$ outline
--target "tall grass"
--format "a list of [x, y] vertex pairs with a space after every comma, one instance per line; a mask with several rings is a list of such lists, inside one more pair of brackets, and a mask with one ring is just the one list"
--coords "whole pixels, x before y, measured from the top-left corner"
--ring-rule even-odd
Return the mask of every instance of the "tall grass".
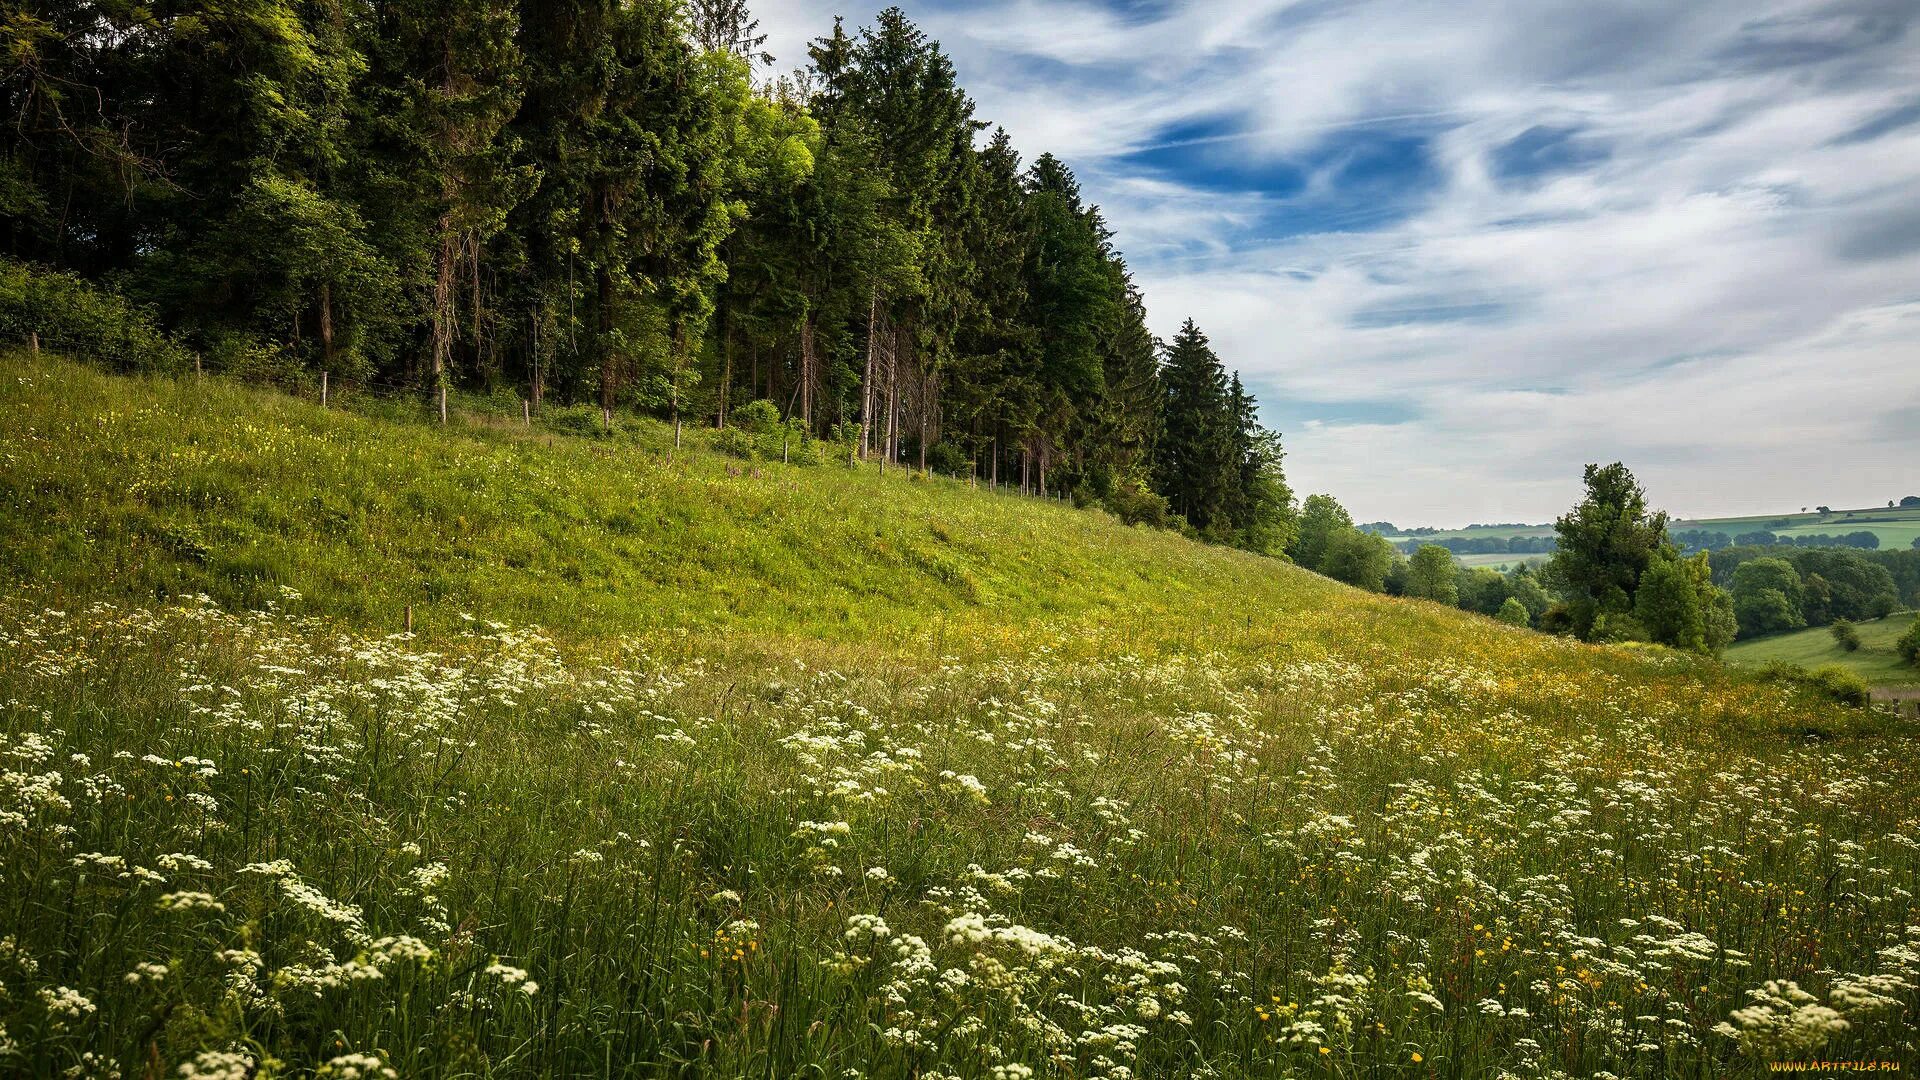
[[[528, 434], [474, 420], [455, 432], [315, 409], [226, 387], [99, 379], [85, 398], [54, 393], [88, 375], [56, 366], [6, 372], [7, 558], [18, 587], [0, 613], [0, 1070], [40, 1076], [634, 1075], [964, 1077], [1761, 1075], [1771, 1059], [1912, 1058], [1920, 963], [1913, 728], [1657, 650], [1587, 648], [1425, 604], [1367, 597], [1279, 565], [1039, 503], [830, 467], [742, 469], [698, 451], [669, 458], [649, 428], [612, 441]], [[576, 545], [580, 575], [503, 557], [521, 535]], [[193, 528], [208, 541], [199, 555], [153, 541], [154, 530]], [[627, 552], [603, 516], [623, 509], [643, 523]], [[419, 634], [396, 633], [404, 604], [417, 603]], [[266, 569], [250, 580], [226, 569], [245, 555]], [[438, 600], [415, 591], [446, 562]]]

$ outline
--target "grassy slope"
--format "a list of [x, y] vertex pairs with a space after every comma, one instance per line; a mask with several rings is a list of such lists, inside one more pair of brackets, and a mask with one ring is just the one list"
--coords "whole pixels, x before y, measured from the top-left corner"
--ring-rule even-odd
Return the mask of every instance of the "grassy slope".
[[[638, 1074], [1013, 1077], [1235, 1076], [1760, 1075], [1776, 1048], [1713, 1031], [1767, 979], [1793, 979], [1822, 996], [1857, 973], [1919, 980], [1920, 922], [1919, 764], [1910, 728], [1656, 650], [1579, 647], [1434, 605], [1364, 595], [1285, 566], [1049, 504], [835, 467], [746, 466], [698, 449], [672, 455], [652, 424], [605, 441], [556, 436], [473, 415], [452, 428], [346, 414], [225, 385], [126, 380], [10, 360], [0, 381], [0, 557], [15, 594], [0, 602], [0, 922], [16, 943], [0, 950], [0, 1070], [53, 1076], [97, 1053], [137, 1076], [228, 1047], [302, 1071], [349, 1052], [376, 1055], [407, 1076]], [[1887, 1005], [1849, 997], [1849, 1030], [1822, 1032], [1824, 1057], [1910, 1056], [1912, 992]], [[461, 614], [545, 627], [558, 645]], [[421, 635], [392, 635], [411, 602]], [[226, 611], [171, 601], [204, 590]]]
[[1043, 620], [1098, 621], [1117, 609], [1186, 627], [1196, 597], [1234, 594], [1231, 582], [1248, 580], [1253, 602], [1282, 609], [1331, 594], [1331, 586], [1268, 561], [1193, 545], [1167, 534], [1117, 528], [1107, 519], [1052, 503], [970, 491], [953, 481], [909, 481], [903, 472], [751, 465], [705, 451], [699, 430], [676, 459], [665, 427], [641, 423], [608, 440], [522, 432], [520, 424], [480, 414], [457, 415], [453, 430], [361, 416], [221, 383], [121, 380], [67, 365], [15, 369], [0, 390], [6, 449], [0, 479], [0, 542], [7, 576], [76, 592], [149, 599], [204, 591], [227, 605], [256, 606], [290, 585], [306, 595], [305, 610], [394, 629], [411, 603], [423, 630], [454, 626], [461, 609], [584, 635], [720, 628], [774, 637], [905, 640], [927, 635], [930, 617], [950, 617], [955, 635]]
[[1852, 652], [1842, 650], [1825, 626], [1736, 643], [1727, 651], [1726, 660], [1731, 664], [1755, 668], [1777, 660], [1808, 667], [1837, 664], [1853, 669], [1875, 686], [1903, 686], [1920, 685], [1920, 670], [1907, 663], [1893, 651], [1894, 643], [1906, 632], [1914, 617], [1910, 612], [1857, 624], [1862, 641], [1862, 649]]

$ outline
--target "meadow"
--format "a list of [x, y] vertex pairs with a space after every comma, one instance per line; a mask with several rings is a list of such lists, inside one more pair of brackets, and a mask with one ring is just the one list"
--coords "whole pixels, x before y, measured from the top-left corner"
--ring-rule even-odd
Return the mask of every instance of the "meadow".
[[1820, 535], [1844, 535], [1859, 531], [1873, 532], [1878, 536], [1882, 550], [1907, 550], [1920, 535], [1920, 508], [1883, 508], [1839, 509], [1828, 515], [1813, 513], [1681, 521], [1674, 522], [1675, 529], [1705, 529], [1724, 532], [1731, 536], [1764, 529], [1781, 536]]
[[10, 589], [0, 611], [0, 1062], [30, 1076], [330, 1077], [572, 1075], [834, 1077], [1674, 1077], [1763, 1075], [1773, 1060], [1914, 1060], [1920, 967], [1920, 762], [1912, 723], [1660, 649], [1582, 646], [1423, 602], [1362, 594], [1275, 561], [1122, 525], [1091, 511], [842, 465], [739, 461], [640, 422], [594, 437], [557, 415], [528, 429], [476, 402], [443, 431], [389, 405], [342, 411], [214, 381], [115, 378], [17, 356], [0, 369], [0, 529]]
[[[1877, 534], [1883, 550], [1907, 550], [1920, 535], [1920, 508], [1865, 508], [1837, 510], [1831, 514], [1797, 513], [1722, 518], [1673, 520], [1672, 529], [1720, 531], [1732, 536], [1764, 529], [1781, 536], [1818, 535], [1842, 535], [1865, 530]], [[1402, 533], [1386, 534], [1396, 544], [1412, 541], [1431, 541], [1449, 539], [1506, 539], [1516, 537], [1546, 537], [1555, 534], [1551, 523], [1537, 526], [1480, 526], [1416, 535]], [[1515, 557], [1493, 554], [1459, 556], [1462, 565], [1500, 566], [1517, 561]]]
[[1862, 647], [1854, 652], [1842, 649], [1827, 627], [1817, 627], [1734, 643], [1725, 654], [1726, 663], [1747, 667], [1761, 667], [1776, 661], [1810, 668], [1834, 664], [1856, 671], [1873, 686], [1920, 686], [1920, 669], [1904, 661], [1894, 650], [1895, 642], [1908, 630], [1916, 616], [1911, 612], [1899, 612], [1885, 618], [1856, 623]]

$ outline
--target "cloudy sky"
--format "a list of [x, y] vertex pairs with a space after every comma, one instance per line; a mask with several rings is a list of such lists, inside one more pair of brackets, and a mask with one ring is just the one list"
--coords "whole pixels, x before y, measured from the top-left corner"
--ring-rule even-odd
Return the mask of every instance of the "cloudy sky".
[[[1438, 524], [1547, 520], [1576, 499], [1583, 462], [1626, 460], [1659, 504], [1686, 516], [1774, 512], [1819, 503], [1862, 507], [1920, 491], [1920, 3], [1909, 0], [1025, 0], [913, 0], [902, 7], [949, 51], [983, 118], [1006, 126], [1028, 158], [1049, 149], [1069, 161], [1116, 231], [1164, 336], [1191, 314], [1261, 398], [1269, 425], [1284, 431], [1295, 488], [1336, 493], [1359, 519]], [[804, 61], [804, 44], [842, 14], [856, 28], [874, 13], [830, 0], [762, 0], [756, 9], [784, 69]]]

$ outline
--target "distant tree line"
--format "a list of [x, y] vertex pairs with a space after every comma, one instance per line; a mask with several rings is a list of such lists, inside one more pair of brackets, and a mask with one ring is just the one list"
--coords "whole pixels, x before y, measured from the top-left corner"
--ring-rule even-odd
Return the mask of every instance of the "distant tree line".
[[1456, 555], [1477, 554], [1551, 554], [1557, 542], [1553, 536], [1500, 536], [1482, 537], [1460, 536], [1456, 537], [1441, 537], [1423, 541], [1417, 540], [1401, 541], [1397, 547], [1405, 554], [1412, 554], [1424, 546], [1438, 546]]
[[1731, 590], [1741, 638], [1746, 638], [1832, 624], [1840, 620], [1856, 621], [1880, 618], [1903, 608], [1920, 606], [1920, 549], [1865, 553], [1843, 549], [1797, 550], [1784, 553], [1763, 546], [1726, 548], [1709, 554], [1715, 582]]
[[1457, 565], [1456, 553], [1502, 550], [1503, 538], [1439, 539], [1397, 547], [1380, 534], [1410, 535], [1383, 521], [1357, 526], [1336, 500], [1325, 494], [1306, 498], [1290, 553], [1301, 565], [1362, 588], [1453, 605], [1520, 625], [1595, 641], [1649, 641], [1697, 652], [1715, 653], [1736, 638], [1880, 617], [1905, 607], [1920, 607], [1920, 550], [1876, 551], [1874, 543], [1855, 537], [1770, 537], [1767, 544], [1728, 545], [1717, 542], [1726, 534], [1708, 530], [1670, 530], [1667, 514], [1650, 509], [1643, 490], [1623, 464], [1587, 467], [1585, 498], [1554, 523], [1555, 536], [1536, 538], [1550, 557], [1501, 571]]
[[331, 378], [434, 391], [512, 387], [532, 402], [594, 403], [609, 426], [618, 410], [726, 428], [733, 413], [762, 400], [804, 440], [834, 440], [848, 458], [880, 459], [1108, 506], [1128, 520], [1186, 526], [1207, 538], [1280, 554], [1292, 542], [1295, 511], [1276, 436], [1259, 425], [1255, 400], [1191, 321], [1165, 346], [1148, 330], [1145, 302], [1098, 207], [1087, 204], [1070, 167], [1049, 153], [1025, 163], [1005, 132], [983, 123], [944, 51], [895, 7], [854, 33], [837, 21], [789, 77], [762, 79], [764, 37], [740, 0], [419, 0], [122, 5], [52, 0], [0, 21], [8, 61], [0, 85], [11, 121], [0, 133], [0, 250], [29, 275], [0, 295], [0, 327], [113, 339], [60, 300], [94, 288], [123, 296], [211, 369], [288, 380]]
[[1777, 546], [1803, 548], [1852, 548], [1874, 551], [1880, 547], [1880, 537], [1874, 532], [1865, 529], [1843, 534], [1778, 534], [1764, 529], [1731, 535], [1719, 531], [1691, 529], [1670, 532], [1671, 539], [1686, 552], [1714, 551], [1737, 546]]

